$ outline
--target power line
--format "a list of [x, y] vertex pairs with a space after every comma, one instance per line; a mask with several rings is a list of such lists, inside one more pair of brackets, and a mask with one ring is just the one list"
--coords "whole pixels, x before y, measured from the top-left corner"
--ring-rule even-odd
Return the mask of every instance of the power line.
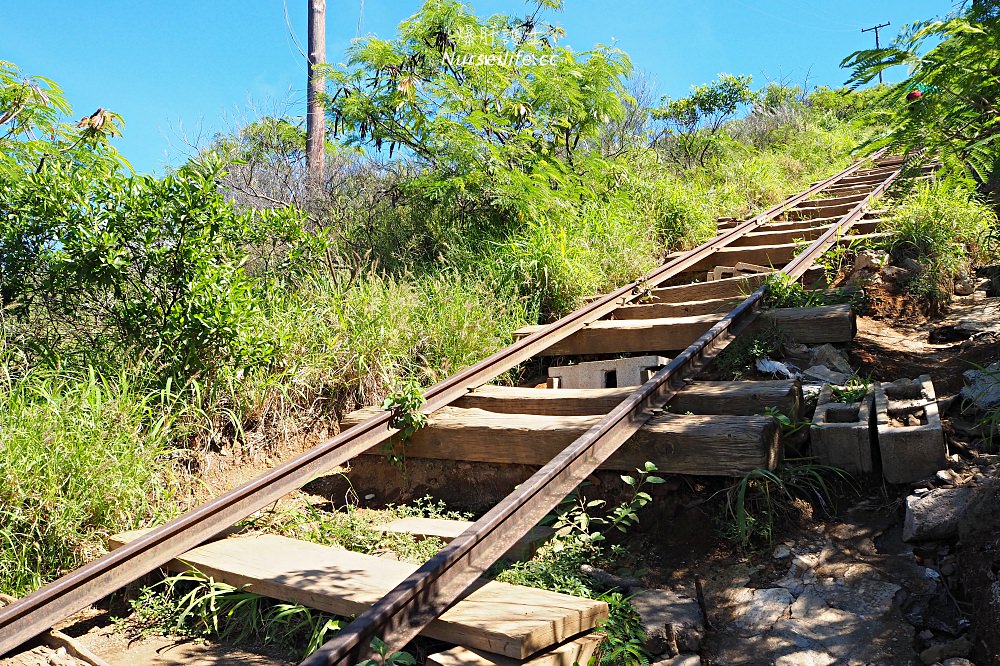
[[[861, 29], [862, 33], [874, 31], [875, 35], [876, 49], [880, 49], [881, 48], [880, 44], [879, 31], [882, 28], [890, 26], [892, 22], [887, 22], [883, 24], [879, 24], [869, 28]], [[883, 78], [882, 70], [879, 71], [879, 81], [881, 85], [883, 82]]]

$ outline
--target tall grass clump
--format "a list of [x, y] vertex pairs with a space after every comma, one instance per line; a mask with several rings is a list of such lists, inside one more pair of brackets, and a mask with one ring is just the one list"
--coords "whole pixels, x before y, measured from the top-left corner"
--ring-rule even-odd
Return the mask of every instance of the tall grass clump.
[[959, 183], [948, 180], [921, 185], [893, 211], [884, 226], [894, 232], [888, 247], [894, 261], [898, 263], [908, 259], [916, 261], [922, 269], [907, 284], [908, 290], [915, 294], [927, 297], [933, 301], [948, 301], [952, 292], [952, 281], [957, 274], [969, 271], [973, 266], [987, 263], [997, 256], [997, 217], [995, 212]]
[[134, 387], [126, 371], [112, 378], [98, 377], [93, 371], [67, 372], [35, 368], [22, 375], [5, 374], [0, 381], [0, 432], [4, 433], [0, 454], [0, 591], [19, 597], [70, 569], [81, 565], [103, 551], [102, 536], [162, 520], [176, 511], [178, 498], [185, 492], [178, 486], [170, 458], [170, 444], [178, 414], [184, 410], [167, 387], [158, 394], [145, 394]]

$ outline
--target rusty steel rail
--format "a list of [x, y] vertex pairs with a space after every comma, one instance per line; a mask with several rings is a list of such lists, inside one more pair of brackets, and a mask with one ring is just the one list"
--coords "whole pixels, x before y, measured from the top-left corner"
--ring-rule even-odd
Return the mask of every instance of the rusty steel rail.
[[[325, 473], [399, 433], [392, 425], [392, 413], [386, 412], [349, 429], [239, 487], [193, 509], [92, 562], [65, 575], [0, 610], [0, 657], [66, 618], [223, 532], [227, 528]], [[641, 296], [645, 289], [655, 287], [803, 201], [861, 169], [865, 162], [858, 161], [840, 172], [668, 262], [638, 280], [607, 295], [499, 351], [484, 360], [427, 389], [421, 411], [431, 413], [562, 340], [623, 305]], [[884, 150], [870, 156], [876, 160], [884, 154]]]
[[[352, 666], [361, 660], [375, 656], [369, 647], [372, 639], [378, 637], [395, 650], [399, 650], [458, 599], [496, 561], [617, 450], [653, 416], [653, 410], [664, 406], [683, 386], [682, 379], [699, 371], [755, 319], [767, 288], [764, 284], [591, 428], [415, 572], [303, 662], [299, 666]], [[903, 161], [870, 194], [779, 272], [796, 280], [857, 221], [869, 210], [871, 202], [880, 196], [907, 168]]]

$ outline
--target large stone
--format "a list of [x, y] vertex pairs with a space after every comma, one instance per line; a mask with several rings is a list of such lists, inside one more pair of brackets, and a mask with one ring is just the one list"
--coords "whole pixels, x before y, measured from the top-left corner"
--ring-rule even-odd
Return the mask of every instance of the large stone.
[[807, 649], [778, 657], [774, 662], [774, 666], [830, 666], [836, 663], [837, 659], [830, 655], [824, 652], [816, 650]]
[[768, 631], [780, 620], [789, 616], [789, 609], [794, 599], [788, 589], [781, 588], [760, 589], [740, 588], [726, 592], [727, 604], [733, 607], [735, 619], [734, 627], [741, 636], [752, 636], [762, 634]]
[[973, 294], [975, 290], [975, 284], [967, 272], [962, 271], [954, 279], [954, 294], [962, 296], [967, 296]]
[[982, 410], [991, 410], [1000, 405], [1000, 362], [992, 364], [984, 369], [973, 369], [965, 371], [963, 375], [968, 384], [962, 388], [961, 393], [962, 398], [973, 403], [977, 407]]
[[838, 372], [850, 375], [854, 372], [845, 354], [828, 343], [814, 348], [810, 354], [810, 361], [811, 365], [822, 365]]
[[937, 644], [929, 647], [920, 653], [920, 660], [928, 666], [949, 658], [963, 658], [969, 656], [972, 650], [973, 646], [972, 642], [966, 637], [960, 637], [960, 638], [944, 643]]
[[680, 652], [698, 652], [705, 635], [701, 611], [697, 601], [689, 597], [663, 589], [654, 589], [640, 592], [631, 598], [631, 603], [641, 617], [647, 636], [646, 650], [655, 655], [661, 655], [668, 651], [672, 654], [675, 647]]
[[[822, 576], [813, 587], [812, 593], [823, 600], [830, 607], [849, 612], [865, 620], [874, 620], [885, 616], [891, 612], [895, 597], [901, 588], [898, 584], [886, 581], [877, 569], [865, 563], [839, 563], [832, 565], [826, 565], [819, 570]], [[795, 605], [793, 605], [793, 616], [795, 616]], [[804, 594], [795, 604], [802, 600]]]
[[960, 523], [974, 491], [968, 486], [950, 489], [937, 489], [921, 497], [907, 496], [903, 535], [904, 541], [939, 540], [957, 537]]

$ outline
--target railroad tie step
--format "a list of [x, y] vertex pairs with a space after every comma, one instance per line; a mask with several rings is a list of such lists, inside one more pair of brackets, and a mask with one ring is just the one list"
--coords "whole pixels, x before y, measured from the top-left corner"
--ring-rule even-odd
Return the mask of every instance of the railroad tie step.
[[[764, 414], [767, 408], [774, 407], [797, 422], [801, 417], [803, 400], [801, 386], [797, 380], [767, 380], [763, 381], [690, 381], [668, 404], [668, 412], [675, 414], [695, 414], [700, 415], [723, 414], [748, 416]], [[454, 403], [454, 407], [478, 409], [496, 413], [565, 416], [605, 415], [631, 394], [637, 387], [582, 389], [543, 389], [486, 385], [477, 389]]]
[[[681, 317], [600, 320], [593, 322], [541, 352], [542, 356], [563, 356], [649, 352], [668, 352], [684, 350], [720, 320], [718, 313]], [[788, 339], [805, 344], [837, 343], [850, 341], [856, 333], [855, 314], [849, 304], [808, 308], [788, 308], [769, 310], [762, 313], [757, 326], [776, 325]], [[543, 329], [545, 326], [528, 326], [515, 332], [515, 337], [524, 337]]]
[[[366, 610], [413, 573], [419, 565], [364, 554], [275, 535], [259, 534], [223, 539], [194, 548], [166, 565], [168, 570], [181, 573], [194, 569], [215, 580], [275, 599], [342, 616], [352, 616]], [[456, 645], [521, 660], [593, 629], [608, 616], [608, 604], [600, 601], [511, 584], [483, 581], [426, 628], [423, 635]], [[110, 537], [109, 547], [119, 547], [137, 533]]]
[[[695, 415], [666, 414], [650, 420], [602, 465], [602, 469], [630, 472], [650, 461], [665, 473], [694, 475], [741, 476], [757, 468], [774, 469], [780, 461], [780, 426], [771, 416]], [[426, 425], [411, 435], [405, 443], [395, 442], [398, 452], [406, 457], [502, 464], [545, 465], [601, 420], [602, 416], [560, 416], [494, 413], [479, 409], [444, 407], [431, 414]], [[383, 411], [374, 407], [356, 411], [344, 417], [341, 425], [346, 429]]]
[[[401, 534], [409, 534], [419, 538], [435, 537], [447, 542], [452, 541], [474, 524], [470, 521], [417, 517], [405, 517], [374, 528], [378, 531]], [[520, 560], [529, 559], [539, 547], [555, 534], [552, 528], [544, 526], [536, 526], [505, 554], [505, 558], [513, 560]]]
[[456, 647], [449, 650], [428, 656], [426, 662], [427, 666], [570, 666], [587, 664], [596, 651], [603, 639], [603, 635], [590, 634], [566, 642], [537, 654], [525, 660], [517, 660], [479, 650], [472, 650], [461, 647]]

